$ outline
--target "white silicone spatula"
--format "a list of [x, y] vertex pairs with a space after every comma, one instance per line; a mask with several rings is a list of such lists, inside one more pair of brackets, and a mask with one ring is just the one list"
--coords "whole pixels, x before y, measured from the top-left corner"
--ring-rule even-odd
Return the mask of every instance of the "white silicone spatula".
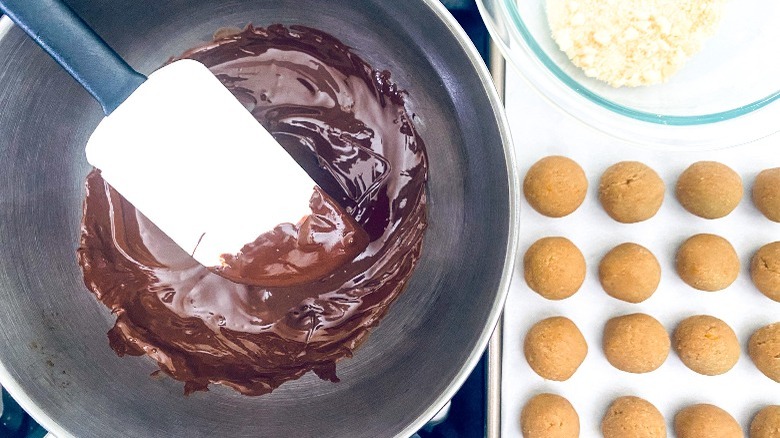
[[310, 212], [309, 201], [316, 183], [232, 95], [204, 65], [192, 60], [176, 61], [145, 77], [134, 70], [121, 58], [66, 5], [58, 0], [0, 0], [0, 8], [79, 82], [101, 105], [106, 115], [88, 141], [86, 152], [88, 161], [102, 172], [104, 179], [133, 204], [180, 246], [205, 266], [220, 266], [222, 254], [237, 254], [243, 246], [281, 223], [298, 221]]

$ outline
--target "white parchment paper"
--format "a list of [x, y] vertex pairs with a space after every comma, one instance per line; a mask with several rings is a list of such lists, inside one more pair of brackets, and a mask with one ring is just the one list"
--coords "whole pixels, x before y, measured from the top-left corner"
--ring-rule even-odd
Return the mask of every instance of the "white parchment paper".
[[[521, 194], [520, 250], [517, 267], [504, 313], [502, 389], [502, 437], [521, 437], [519, 418], [524, 402], [537, 393], [550, 392], [562, 395], [571, 402], [579, 414], [582, 437], [599, 437], [601, 417], [613, 399], [623, 395], [636, 395], [653, 403], [666, 418], [669, 436], [673, 436], [673, 417], [680, 408], [695, 403], [712, 403], [731, 413], [747, 432], [752, 417], [765, 404], [780, 404], [780, 385], [761, 374], [747, 355], [747, 340], [758, 327], [780, 320], [780, 304], [765, 297], [752, 285], [749, 273], [750, 260], [756, 250], [766, 243], [780, 240], [780, 225], [767, 220], [751, 203], [750, 188], [757, 173], [766, 168], [780, 166], [780, 134], [745, 146], [710, 152], [667, 152], [645, 149], [614, 139], [581, 124], [563, 113], [544, 100], [511, 69], [507, 73], [506, 106], [518, 159], [521, 181], [530, 166], [544, 156], [556, 154], [568, 156], [578, 162], [586, 172], [590, 186], [584, 203], [576, 212], [562, 219], [547, 218], [532, 210]], [[603, 326], [610, 317], [637, 312], [647, 313], [660, 321], [671, 335], [678, 322], [693, 314], [709, 314], [724, 320], [735, 330], [742, 346], [742, 355], [736, 366], [724, 375], [711, 377], [699, 375], [685, 367], [673, 351], [659, 370], [641, 375], [626, 373], [613, 368], [604, 357], [601, 346]], [[608, 166], [623, 160], [641, 161], [655, 169], [666, 183], [666, 196], [663, 206], [654, 218], [638, 224], [620, 224], [609, 218], [597, 201], [598, 179]], [[526, 249], [539, 238], [557, 235], [567, 237], [581, 249], [588, 264], [587, 277], [580, 291], [569, 299], [557, 302], [545, 300], [528, 288], [522, 276], [522, 259]], [[565, 382], [546, 381], [532, 371], [524, 358], [522, 347], [526, 331], [539, 320], [556, 315], [566, 316], [577, 324], [588, 342], [589, 352], [583, 364], [571, 379]], [[742, 202], [729, 216], [716, 220], [705, 220], [687, 213], [674, 198], [674, 187], [678, 175], [689, 165], [700, 160], [714, 160], [729, 165], [742, 176], [745, 192]], [[695, 290], [681, 281], [673, 268], [676, 249], [687, 237], [704, 232], [721, 235], [732, 243], [740, 257], [742, 268], [738, 280], [726, 290], [710, 293]], [[629, 304], [609, 297], [598, 283], [598, 262], [612, 247], [624, 242], [636, 242], [652, 250], [662, 266], [662, 280], [656, 293], [642, 304]]]

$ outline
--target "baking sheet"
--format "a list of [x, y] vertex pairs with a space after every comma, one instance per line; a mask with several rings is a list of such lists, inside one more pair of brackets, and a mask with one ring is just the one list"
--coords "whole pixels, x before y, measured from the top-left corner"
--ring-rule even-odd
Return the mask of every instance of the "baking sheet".
[[[669, 435], [673, 437], [673, 417], [679, 409], [693, 403], [712, 403], [731, 413], [747, 432], [754, 414], [765, 404], [780, 404], [780, 385], [761, 374], [747, 355], [747, 340], [758, 327], [780, 320], [780, 304], [765, 297], [752, 285], [748, 265], [754, 252], [763, 245], [780, 239], [780, 225], [764, 218], [751, 202], [750, 188], [757, 173], [765, 168], [780, 166], [780, 134], [747, 145], [720, 151], [692, 152], [650, 150], [609, 137], [572, 119], [544, 100], [513, 71], [507, 69], [505, 103], [517, 154], [521, 182], [530, 166], [544, 156], [556, 154], [568, 156], [578, 162], [586, 172], [590, 185], [584, 204], [571, 215], [560, 219], [547, 218], [532, 210], [525, 200], [521, 199], [520, 251], [516, 270], [504, 312], [503, 337], [501, 430], [504, 437], [521, 437], [519, 419], [522, 408], [529, 398], [540, 392], [557, 393], [567, 398], [579, 413], [582, 437], [598, 437], [601, 417], [613, 399], [623, 395], [639, 396], [653, 403], [666, 418]], [[647, 313], [660, 321], [671, 335], [678, 322], [691, 315], [708, 314], [724, 320], [735, 330], [742, 346], [742, 354], [738, 363], [730, 372], [720, 376], [702, 376], [685, 367], [673, 351], [658, 370], [642, 375], [620, 372], [608, 363], [601, 350], [601, 337], [605, 321], [615, 316], [638, 312]], [[608, 166], [623, 160], [642, 161], [657, 171], [666, 184], [666, 198], [658, 214], [648, 221], [629, 225], [616, 223], [602, 210], [597, 198], [598, 179]], [[557, 302], [546, 300], [528, 288], [522, 276], [522, 258], [527, 248], [540, 237], [556, 235], [567, 237], [579, 247], [587, 261], [587, 276], [582, 288], [571, 298]], [[539, 320], [556, 315], [566, 316], [575, 322], [586, 338], [589, 348], [585, 361], [571, 379], [565, 382], [546, 381], [531, 370], [524, 357], [522, 347], [526, 331]], [[722, 161], [742, 176], [746, 193], [737, 209], [725, 218], [714, 220], [701, 219], [686, 212], [674, 198], [674, 185], [679, 174], [689, 165], [700, 160]], [[715, 233], [730, 241], [740, 256], [741, 272], [736, 282], [724, 291], [711, 293], [694, 290], [681, 281], [673, 268], [676, 249], [686, 238], [699, 233]], [[598, 283], [598, 262], [612, 247], [624, 242], [636, 242], [652, 250], [662, 266], [662, 278], [657, 293], [641, 304], [624, 303], [608, 296]]]

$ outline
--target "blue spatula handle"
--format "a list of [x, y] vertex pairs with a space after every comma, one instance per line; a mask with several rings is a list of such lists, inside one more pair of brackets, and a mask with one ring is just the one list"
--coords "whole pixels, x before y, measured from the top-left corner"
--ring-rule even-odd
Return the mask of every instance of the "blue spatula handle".
[[115, 109], [139, 86], [145, 81], [146, 77], [134, 70], [89, 27], [69, 6], [58, 0], [0, 0], [0, 10], [22, 29], [80, 83], [101, 105], [106, 116]]

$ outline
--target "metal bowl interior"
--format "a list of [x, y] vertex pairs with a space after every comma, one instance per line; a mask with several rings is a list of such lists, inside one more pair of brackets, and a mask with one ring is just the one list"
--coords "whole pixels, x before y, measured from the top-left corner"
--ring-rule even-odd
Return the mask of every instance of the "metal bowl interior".
[[147, 74], [172, 56], [209, 40], [214, 31], [224, 26], [267, 25], [272, 23], [303, 24], [322, 29], [340, 38], [376, 67], [390, 69], [396, 82], [410, 91], [410, 110], [416, 113], [430, 157], [429, 225], [421, 261], [407, 289], [356, 356], [338, 363], [339, 384], [321, 381], [311, 373], [263, 397], [245, 397], [222, 387], [184, 397], [182, 382], [149, 376], [156, 368], [147, 358], [119, 358], [109, 349], [106, 334], [115, 319], [84, 287], [75, 256], [79, 230], [84, 179], [89, 169], [82, 147], [102, 116], [99, 106], [76, 83], [5, 18], [0, 24], [0, 339], [0, 381], [34, 418], [59, 437], [249, 436], [409, 436], [446, 403], [476, 363], [496, 323], [508, 288], [515, 250], [515, 186], [507, 127], [487, 72], [465, 36], [437, 1], [268, 0], [225, 1], [189, 0], [151, 1], [69, 0], [74, 9], [129, 62]]

